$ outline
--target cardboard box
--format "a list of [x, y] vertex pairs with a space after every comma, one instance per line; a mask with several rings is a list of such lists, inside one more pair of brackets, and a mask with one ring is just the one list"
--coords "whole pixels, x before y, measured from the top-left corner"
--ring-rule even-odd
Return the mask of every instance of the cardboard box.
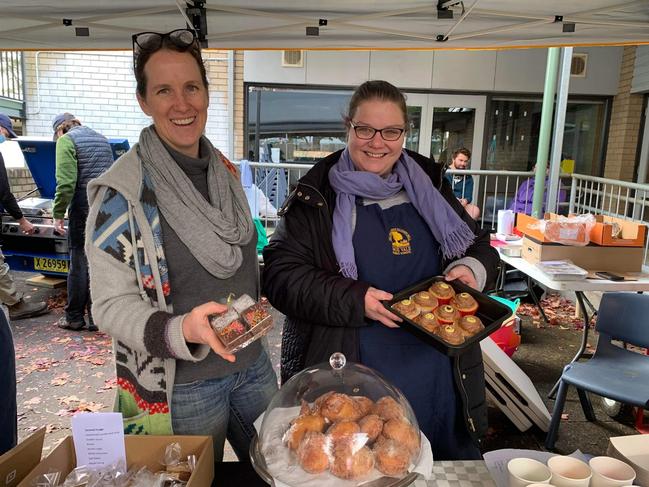
[[629, 464], [636, 471], [636, 479], [633, 485], [640, 485], [649, 486], [649, 435], [638, 434], [640, 435], [633, 435], [609, 438], [609, 443], [607, 451], [607, 455], [623, 461]]
[[[597, 215], [596, 218], [597, 222], [590, 233], [590, 240], [594, 243], [605, 246], [619, 246], [644, 247], [646, 238], [647, 229], [645, 225], [639, 223], [610, 216]], [[621, 232], [620, 238], [613, 238], [613, 224], [619, 225]]]
[[40, 463], [45, 433], [45, 427], [42, 427], [12, 449], [0, 456], [0, 486], [7, 487], [15, 487]]
[[[539, 222], [539, 220], [524, 213], [517, 213], [516, 218], [516, 229], [525, 236], [531, 237], [537, 241], [542, 242], [550, 242], [539, 229], [530, 228]], [[545, 220], [554, 221], [560, 216], [552, 213], [546, 213], [544, 217]]]
[[[128, 468], [134, 465], [147, 467], [154, 473], [161, 469], [160, 461], [168, 444], [175, 442], [180, 443], [183, 456], [193, 454], [197, 457], [196, 467], [188, 482], [186, 487], [203, 487], [211, 485], [214, 475], [214, 460], [213, 445], [211, 436], [162, 436], [129, 435], [125, 437], [125, 444]], [[45, 458], [40, 462], [17, 487], [31, 487], [31, 480], [39, 475], [53, 471], [60, 471], [62, 475], [61, 483], [76, 466], [76, 456], [72, 436], [68, 436]]]
[[569, 246], [553, 243], [544, 243], [529, 237], [524, 237], [522, 243], [522, 258], [534, 264], [542, 261], [561, 260], [568, 259], [576, 265], [589, 271], [608, 271], [616, 273], [631, 272], [641, 272], [643, 263], [644, 247], [614, 247], [593, 245], [581, 246]]
[[[610, 216], [595, 215], [596, 222], [590, 232], [589, 237], [591, 243], [603, 246], [632, 247], [644, 247], [646, 239], [647, 227], [643, 224]], [[540, 230], [531, 227], [536, 224], [539, 220], [523, 213], [518, 213], [516, 219], [516, 229], [526, 236], [530, 237], [540, 242], [550, 242]], [[620, 226], [621, 230], [621, 238], [613, 238], [613, 225], [614, 223]], [[555, 221], [559, 219], [559, 215], [551, 213], [545, 213], [544, 219], [551, 222]], [[580, 224], [574, 224], [576, 230]]]

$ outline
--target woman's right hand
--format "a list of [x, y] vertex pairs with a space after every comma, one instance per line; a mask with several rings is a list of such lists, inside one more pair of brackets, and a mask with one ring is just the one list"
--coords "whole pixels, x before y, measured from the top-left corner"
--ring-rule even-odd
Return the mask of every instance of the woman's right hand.
[[183, 334], [186, 341], [190, 343], [207, 344], [218, 355], [230, 362], [235, 362], [236, 359], [234, 354], [228, 352], [225, 347], [219, 339], [209, 323], [209, 315], [221, 313], [227, 310], [227, 306], [214, 302], [209, 302], [191, 309], [193, 310], [185, 316], [182, 323]]
[[393, 298], [393, 295], [387, 292], [371, 287], [369, 287], [364, 298], [365, 306], [365, 316], [373, 320], [378, 321], [384, 325], [391, 328], [397, 328], [399, 327], [397, 323], [403, 320], [385, 308], [381, 302], [383, 300], [389, 300]]

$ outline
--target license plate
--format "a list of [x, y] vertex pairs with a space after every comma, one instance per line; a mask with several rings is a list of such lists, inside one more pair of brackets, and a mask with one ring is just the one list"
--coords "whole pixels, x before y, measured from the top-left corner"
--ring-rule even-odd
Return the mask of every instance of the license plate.
[[37, 270], [54, 272], [63, 273], [67, 273], [69, 269], [69, 263], [67, 260], [50, 258], [34, 257], [34, 269]]

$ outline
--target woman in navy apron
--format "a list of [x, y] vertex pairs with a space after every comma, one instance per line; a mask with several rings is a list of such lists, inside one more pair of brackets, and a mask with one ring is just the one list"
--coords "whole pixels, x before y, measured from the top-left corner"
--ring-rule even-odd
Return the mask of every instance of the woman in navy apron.
[[450, 358], [398, 327], [400, 319], [383, 306], [382, 300], [391, 299], [394, 293], [432, 276], [444, 274], [448, 280], [457, 279], [476, 289], [482, 289], [495, 275], [498, 256], [489, 245], [488, 235], [481, 232], [455, 199], [449, 185], [430, 159], [402, 149], [408, 125], [405, 99], [399, 90], [385, 81], [369, 81], [360, 86], [352, 96], [346, 120], [348, 131], [347, 148], [320, 161], [300, 181], [281, 211], [283, 218], [264, 253], [264, 290], [271, 303], [288, 317], [283, 331], [281, 364], [283, 381], [306, 366], [326, 361], [331, 352], [342, 351], [350, 360], [360, 362], [378, 371], [402, 391], [412, 406], [421, 429], [431, 442], [435, 459], [480, 459], [477, 438], [486, 431], [483, 367], [479, 347], [471, 347], [464, 357]]

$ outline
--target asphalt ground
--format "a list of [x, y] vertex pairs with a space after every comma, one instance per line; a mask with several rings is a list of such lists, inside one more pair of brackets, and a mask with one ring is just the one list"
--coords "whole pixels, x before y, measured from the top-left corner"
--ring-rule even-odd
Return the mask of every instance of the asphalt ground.
[[[12, 322], [16, 352], [18, 390], [17, 394], [19, 438], [24, 438], [41, 426], [46, 426], [45, 454], [70, 432], [70, 417], [78, 411], [110, 411], [114, 400], [115, 381], [113, 357], [110, 338], [103, 333], [77, 332], [59, 329], [55, 323], [63, 314], [64, 296], [60, 290], [30, 286], [24, 281], [33, 274], [14, 273], [18, 284], [29, 299], [48, 299], [52, 310], [44, 316]], [[553, 401], [547, 398], [547, 394], [578, 347], [582, 332], [574, 327], [575, 320], [568, 309], [567, 318], [553, 317], [551, 326], [545, 326], [535, 318], [523, 317], [522, 344], [512, 358], [531, 379], [548, 409], [552, 411]], [[576, 392], [570, 388], [555, 450], [560, 453], [570, 453], [577, 449], [595, 455], [605, 454], [609, 437], [636, 433], [631, 420], [621, 423], [610, 418], [601, 410], [596, 395], [592, 399], [598, 421], [590, 423], [584, 417]], [[545, 433], [535, 426], [524, 432], [519, 431], [498, 408], [489, 407], [489, 432], [482, 445], [483, 451], [507, 448], [543, 450]], [[273, 365], [279, 367], [282, 316], [277, 313], [275, 326], [268, 336], [268, 347]], [[232, 451], [226, 451], [226, 460], [235, 460]], [[592, 332], [589, 350], [595, 344], [596, 336]]]

